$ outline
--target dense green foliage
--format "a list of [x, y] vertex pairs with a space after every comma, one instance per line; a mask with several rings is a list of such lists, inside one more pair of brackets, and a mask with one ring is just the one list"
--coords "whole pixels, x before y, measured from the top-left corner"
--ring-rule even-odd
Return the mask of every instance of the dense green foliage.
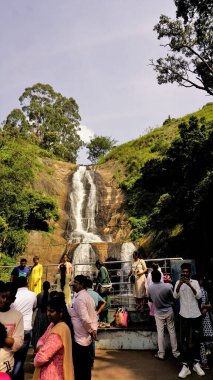
[[212, 0], [174, 0], [177, 9], [175, 21], [167, 16], [161, 14], [159, 22], [154, 28], [158, 35], [158, 39], [166, 39], [164, 46], [170, 51], [165, 58], [160, 58], [155, 62], [151, 59], [151, 63], [157, 73], [158, 84], [177, 82], [180, 86], [189, 87], [194, 87], [198, 89], [206, 91], [208, 94], [213, 95], [213, 60], [212, 56], [213, 36], [213, 5]]
[[11, 136], [17, 138], [17, 136], [27, 139], [52, 153], [56, 156], [67, 161], [75, 162], [77, 157], [77, 151], [83, 144], [78, 134], [80, 118], [78, 106], [73, 98], [67, 98], [56, 92], [53, 89], [50, 85], [38, 83], [33, 86], [25, 89], [24, 93], [20, 96], [19, 100], [21, 105], [21, 109], [13, 109], [3, 124], [3, 130]]
[[43, 168], [41, 162], [39, 162], [39, 157], [47, 153], [36, 146], [18, 138], [14, 139], [5, 137], [3, 132], [1, 133], [0, 166], [0, 180], [1, 184], [0, 189], [0, 250], [8, 256], [15, 257], [24, 250], [27, 240], [28, 230], [35, 229], [48, 231], [49, 221], [58, 219], [57, 205], [54, 199], [48, 196], [33, 190], [32, 186], [37, 172], [40, 172]]
[[151, 249], [159, 255], [169, 256], [178, 254], [178, 251], [185, 252], [193, 257], [192, 252], [194, 248], [194, 243], [197, 239], [199, 233], [203, 245], [210, 248], [211, 244], [211, 234], [209, 223], [213, 210], [213, 203], [212, 199], [213, 187], [213, 121], [209, 129], [205, 127], [205, 121], [200, 127], [197, 118], [191, 117], [188, 123], [181, 123], [179, 126], [180, 136], [173, 141], [163, 158], [156, 158], [148, 161], [140, 171], [140, 177], [131, 188], [127, 190], [127, 205], [128, 209], [134, 217], [130, 221], [134, 227], [133, 234], [134, 238], [140, 238], [142, 235], [150, 230], [155, 231], [155, 235], [161, 237], [155, 239], [152, 243]]
[[92, 163], [96, 163], [99, 159], [105, 155], [115, 146], [116, 142], [115, 140], [109, 137], [101, 136], [95, 136], [86, 146], [88, 150], [89, 155], [88, 158]]
[[121, 145], [115, 147], [103, 158], [98, 161], [101, 164], [113, 162], [113, 164], [117, 169], [115, 177], [119, 185], [127, 189], [131, 188], [131, 187], [140, 176], [140, 170], [148, 160], [159, 157], [163, 157], [172, 142], [179, 134], [178, 125], [183, 122], [188, 122], [191, 116], [195, 116], [198, 118], [200, 126], [202, 124], [202, 120], [206, 120], [207, 124], [213, 120], [213, 103], [207, 103], [202, 109], [196, 112], [177, 119], [174, 119], [170, 117], [165, 120], [162, 127], [153, 130], [145, 135]]
[[213, 212], [211, 198], [213, 183], [213, 104], [209, 103], [199, 111], [176, 120], [168, 117], [162, 127], [152, 131], [146, 135], [122, 145], [114, 148], [101, 162], [117, 168], [115, 178], [126, 194], [126, 208], [132, 228], [131, 240], [139, 241], [150, 234], [152, 235], [147, 253], [157, 256], [176, 256], [195, 257], [204, 246], [206, 251], [211, 252], [212, 246], [209, 220]]

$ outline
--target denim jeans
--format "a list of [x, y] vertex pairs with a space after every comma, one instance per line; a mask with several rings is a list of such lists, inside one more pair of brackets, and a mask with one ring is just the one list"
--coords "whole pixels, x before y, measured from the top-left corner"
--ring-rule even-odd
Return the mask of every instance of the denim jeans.
[[90, 352], [90, 359], [89, 357], [90, 361], [90, 364], [91, 368], [92, 368], [94, 364], [95, 354], [95, 341], [92, 337], [92, 341], [90, 345], [90, 349], [89, 354]]
[[24, 380], [24, 365], [29, 347], [31, 339], [31, 330], [24, 332], [24, 342], [22, 346], [14, 355], [15, 362], [14, 367], [12, 374], [12, 380]]
[[202, 318], [201, 316], [196, 318], [185, 318], [181, 316], [180, 317], [180, 329], [181, 335], [182, 357], [182, 362], [188, 364], [194, 361], [195, 360], [199, 360], [200, 358], [200, 346], [202, 334]]

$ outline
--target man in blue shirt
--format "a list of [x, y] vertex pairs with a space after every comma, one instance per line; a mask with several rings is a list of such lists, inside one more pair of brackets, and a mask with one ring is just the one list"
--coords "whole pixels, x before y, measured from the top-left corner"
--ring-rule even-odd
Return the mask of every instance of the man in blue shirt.
[[11, 282], [16, 282], [17, 278], [21, 277], [25, 277], [28, 278], [30, 274], [30, 269], [26, 266], [27, 262], [28, 261], [24, 258], [23, 257], [20, 261], [20, 265], [14, 268], [12, 272], [11, 273]]

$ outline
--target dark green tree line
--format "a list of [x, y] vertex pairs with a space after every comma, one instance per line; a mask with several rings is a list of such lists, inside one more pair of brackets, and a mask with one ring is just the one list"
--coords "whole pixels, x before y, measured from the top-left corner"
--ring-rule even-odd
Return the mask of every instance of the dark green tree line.
[[133, 232], [133, 236], [138, 238], [145, 232], [152, 230], [156, 232], [156, 235], [163, 231], [165, 236], [165, 243], [158, 246], [157, 241], [155, 247], [157, 252], [162, 255], [171, 255], [170, 251], [173, 243], [178, 241], [181, 245], [181, 249], [189, 254], [193, 246], [199, 235], [202, 243], [209, 251], [212, 245], [211, 240], [211, 235], [209, 223], [213, 210], [212, 192], [213, 188], [213, 125], [206, 126], [204, 121], [202, 126], [194, 116], [186, 123], [179, 124], [179, 132], [180, 136], [173, 142], [162, 159], [154, 159], [147, 162], [141, 171], [141, 176], [127, 193], [128, 201], [128, 208], [132, 216], [130, 219], [134, 228]]
[[50, 220], [58, 220], [58, 213], [56, 201], [52, 198], [37, 191], [33, 190], [32, 186], [35, 178], [36, 165], [39, 165], [37, 158], [38, 153], [33, 146], [23, 140], [15, 141], [5, 138], [1, 140], [0, 159], [0, 249], [6, 255], [15, 257], [22, 252], [25, 247], [27, 240], [28, 232], [33, 229], [48, 231]]

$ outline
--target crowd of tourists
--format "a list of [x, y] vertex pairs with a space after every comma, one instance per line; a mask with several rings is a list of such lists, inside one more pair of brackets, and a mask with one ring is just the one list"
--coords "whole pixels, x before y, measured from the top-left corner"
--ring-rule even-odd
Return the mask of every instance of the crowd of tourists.
[[[71, 263], [65, 253], [59, 265], [55, 278], [55, 290], [51, 290], [51, 284], [47, 281], [42, 282], [43, 268], [39, 261], [39, 257], [34, 256], [32, 268], [28, 268], [26, 259], [21, 259], [20, 265], [14, 268], [11, 274], [10, 282], [0, 281], [0, 379], [24, 380], [24, 365], [30, 344], [34, 351], [34, 371], [33, 380], [91, 380], [91, 373], [94, 363], [98, 327], [110, 327], [109, 318], [111, 280], [107, 269], [102, 261], [96, 260], [97, 275], [95, 287], [93, 287], [93, 280], [82, 274], [73, 276]], [[213, 331], [211, 317], [211, 307], [203, 278], [191, 278], [191, 267], [189, 263], [182, 263], [181, 268], [181, 274], [173, 289], [170, 276], [163, 274], [158, 266], [154, 263], [148, 276], [145, 262], [137, 250], [133, 255], [133, 263], [127, 279], [132, 281], [136, 310], [141, 313], [145, 310], [148, 300], [150, 318], [154, 318], [156, 323], [158, 343], [158, 350], [155, 356], [158, 360], [166, 359], [164, 330], [166, 325], [169, 334], [173, 358], [182, 360], [182, 368], [178, 376], [184, 378], [191, 374], [191, 365], [194, 372], [201, 376], [205, 375], [204, 371], [209, 368], [206, 354], [208, 341], [213, 341]], [[180, 322], [180, 341], [181, 353], [178, 349], [173, 304], [177, 298], [180, 304], [179, 318]], [[73, 287], [72, 297], [70, 287]]]
[[[128, 275], [128, 278], [133, 278], [133, 293], [136, 303], [136, 310], [143, 311], [148, 298], [149, 312], [150, 317], [154, 316], [157, 330], [158, 350], [155, 357], [161, 360], [165, 360], [165, 326], [169, 334], [173, 357], [182, 361], [182, 368], [178, 376], [180, 378], [185, 378], [192, 373], [190, 367], [200, 376], [204, 376], [209, 367], [207, 356], [208, 351], [208, 347], [213, 348], [213, 337], [212, 306], [209, 301], [207, 292], [205, 288], [205, 279], [201, 276], [191, 276], [191, 264], [186, 262], [181, 265], [181, 270], [180, 277], [173, 288], [171, 277], [167, 274], [163, 274], [158, 264], [153, 264], [150, 273], [146, 276], [147, 269], [145, 261], [141, 257], [139, 252], [134, 252], [132, 268]], [[181, 352], [178, 349], [174, 312], [174, 303], [175, 299], [179, 301], [180, 342]]]

